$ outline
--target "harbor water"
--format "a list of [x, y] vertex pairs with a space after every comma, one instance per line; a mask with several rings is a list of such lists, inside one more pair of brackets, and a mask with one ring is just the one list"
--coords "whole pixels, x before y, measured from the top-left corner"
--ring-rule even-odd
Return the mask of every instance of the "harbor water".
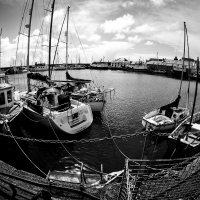
[[[167, 142], [165, 137], [157, 138], [151, 138], [145, 135], [141, 122], [144, 114], [170, 102], [176, 98], [180, 85], [180, 79], [164, 76], [133, 72], [105, 70], [73, 70], [69, 71], [70, 75], [74, 77], [81, 78], [90, 79], [95, 82], [96, 86], [107, 88], [113, 88], [116, 90], [106, 95], [107, 100], [104, 109], [99, 113], [95, 113], [93, 124], [87, 129], [80, 133], [74, 142], [70, 143], [60, 143], [55, 135], [56, 143], [52, 143], [33, 141], [28, 141], [14, 140], [10, 138], [6, 139], [6, 144], [0, 149], [4, 148], [5, 154], [1, 154], [1, 159], [19, 169], [24, 170], [41, 175], [40, 170], [46, 173], [50, 170], [55, 170], [64, 171], [68, 169], [72, 169], [77, 165], [78, 161], [82, 162], [87, 166], [99, 171], [103, 165], [103, 171], [107, 173], [115, 171], [122, 170], [125, 162], [125, 158], [136, 159], [146, 158], [149, 159], [161, 159], [167, 150]], [[26, 90], [26, 74], [9, 75], [10, 82], [14, 84], [16, 90]], [[33, 130], [29, 131], [25, 129], [22, 122], [13, 134], [35, 139], [34, 127], [38, 125], [33, 122]], [[188, 81], [184, 80], [182, 85], [180, 106], [185, 107], [187, 100]], [[190, 83], [189, 107], [190, 109], [193, 101], [195, 86], [195, 82]], [[51, 79], [65, 79], [65, 71], [54, 71]], [[37, 139], [44, 134], [48, 137], [48, 133], [42, 131], [37, 134]], [[199, 110], [199, 95], [197, 101], [196, 111]], [[47, 72], [42, 72], [42, 74], [47, 74]], [[65, 140], [69, 139], [66, 136]], [[118, 136], [111, 139], [114, 136]], [[81, 140], [84, 142], [79, 142]]]

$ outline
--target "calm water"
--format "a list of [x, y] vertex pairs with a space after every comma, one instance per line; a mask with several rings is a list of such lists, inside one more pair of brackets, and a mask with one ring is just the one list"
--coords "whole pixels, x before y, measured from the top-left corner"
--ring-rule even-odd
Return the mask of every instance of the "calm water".
[[[107, 95], [107, 102], [103, 111], [99, 114], [94, 114], [94, 121], [91, 127], [84, 131], [78, 139], [90, 139], [124, 135], [142, 131], [141, 119], [145, 112], [148, 112], [165, 104], [176, 98], [179, 87], [180, 80], [163, 76], [152, 75], [140, 73], [106, 70], [108, 71], [92, 70], [74, 70], [69, 72], [72, 76], [80, 78], [93, 79], [96, 84], [105, 88], [115, 88], [115, 93], [111, 93], [111, 95]], [[152, 142], [152, 138], [146, 137], [146, 148], [144, 148], [145, 140], [145, 135], [135, 136], [112, 140], [107, 140], [94, 142], [63, 144], [50, 144], [34, 142], [23, 142], [19, 141], [20, 146], [27, 155], [40, 169], [46, 173], [51, 169], [63, 171], [70, 167], [74, 167], [76, 159], [99, 171], [102, 163], [103, 165], [103, 172], [110, 172], [123, 169], [124, 165], [125, 157], [133, 159], [139, 159], [143, 156], [150, 159], [155, 159], [162, 158], [167, 148], [166, 139], [157, 139]], [[39, 174], [40, 173], [28, 160], [13, 140], [9, 139], [9, 145], [6, 145], [8, 153], [0, 158], [18, 168]], [[16, 89], [24, 90], [26, 83], [26, 74], [20, 74], [16, 76], [10, 75], [10, 82], [15, 84]], [[185, 106], [188, 82], [183, 80], [181, 106]], [[64, 79], [65, 75], [64, 71], [56, 71], [53, 75], [53, 79]], [[190, 102], [193, 102], [195, 82], [191, 82], [190, 98]], [[25, 134], [32, 138], [33, 134], [24, 129], [23, 135]], [[21, 129], [15, 131], [17, 135]], [[199, 101], [199, 98], [197, 98], [197, 105]], [[196, 110], [200, 108], [197, 106]], [[154, 144], [156, 141], [156, 147]], [[23, 126], [23, 124], [18, 126]], [[41, 132], [40, 134], [45, 134]]]

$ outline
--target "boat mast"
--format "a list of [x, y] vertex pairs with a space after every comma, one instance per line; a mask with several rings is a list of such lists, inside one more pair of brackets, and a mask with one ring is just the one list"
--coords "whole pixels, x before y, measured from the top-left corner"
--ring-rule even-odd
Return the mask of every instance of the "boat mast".
[[52, 8], [51, 13], [50, 29], [49, 38], [49, 53], [48, 62], [49, 68], [48, 66], [49, 78], [51, 75], [51, 70], [50, 66], [51, 62], [51, 44], [52, 30], [53, 17], [54, 11], [55, 0], [53, 0], [53, 2], [51, 8]]
[[191, 125], [194, 112], [196, 100], [198, 87], [198, 80], [199, 66], [199, 56], [197, 59], [197, 65], [196, 63], [197, 69], [196, 83], [195, 92], [193, 104], [191, 116], [189, 126], [189, 132], [191, 129]]
[[183, 59], [183, 63], [181, 76], [181, 80], [180, 87], [179, 91], [178, 96], [180, 96], [182, 84], [183, 76], [184, 65], [185, 53], [185, 40], [186, 34], [185, 33], [186, 25], [184, 21], [184, 46]]
[[187, 40], [188, 54], [188, 60], [189, 58], [188, 62], [189, 66], [188, 67], [189, 69], [188, 74], [189, 72], [188, 81], [188, 86], [187, 97], [186, 108], [187, 108], [189, 103], [189, 99], [190, 85], [190, 76], [191, 74], [190, 63], [189, 48], [188, 36], [187, 29], [186, 27], [186, 36]]
[[67, 14], [67, 27], [65, 28], [67, 28], [65, 33], [66, 39], [66, 74], [68, 71], [68, 31], [69, 17], [69, 11], [70, 7], [68, 5]]
[[[31, 29], [32, 15], [33, 10], [34, 0], [32, 0], [31, 8], [29, 13], [30, 17], [29, 18], [29, 24], [24, 27], [28, 28], [28, 40], [27, 55], [27, 71], [29, 71], [29, 59], [30, 45], [30, 33]], [[30, 88], [30, 80], [28, 77], [27, 80], [28, 91], [29, 93], [31, 89]]]
[[0, 36], [0, 73], [1, 71], [1, 39], [2, 33], [2, 29], [1, 27]]

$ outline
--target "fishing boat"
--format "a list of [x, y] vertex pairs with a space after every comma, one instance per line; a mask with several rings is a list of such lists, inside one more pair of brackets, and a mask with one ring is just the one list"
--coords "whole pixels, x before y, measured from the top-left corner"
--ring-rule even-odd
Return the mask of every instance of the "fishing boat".
[[[182, 74], [180, 84], [180, 86], [177, 98], [172, 102], [157, 109], [145, 115], [142, 120], [142, 124], [145, 129], [151, 131], [164, 131], [171, 130], [178, 126], [181, 122], [189, 116], [189, 110], [186, 105], [185, 109], [184, 107], [179, 107], [179, 103], [181, 98], [180, 93], [181, 95], [181, 91], [183, 76], [183, 72]], [[183, 55], [185, 58], [185, 44], [186, 30], [186, 26], [184, 21], [184, 55]], [[189, 91], [190, 80], [188, 83], [188, 93]], [[184, 68], [184, 58], [183, 60], [183, 70]]]
[[[49, 68], [49, 74], [48, 76], [37, 73], [28, 73], [27, 78], [28, 92], [18, 93], [19, 99], [23, 100], [24, 104], [22, 112], [29, 120], [29, 124], [32, 121], [38, 121], [38, 127], [42, 127], [45, 131], [50, 132], [57, 134], [59, 133], [63, 135], [73, 135], [78, 133], [87, 128], [91, 125], [93, 121], [93, 117], [91, 109], [89, 104], [83, 103], [76, 100], [71, 99], [70, 96], [63, 91], [62, 88], [58, 87], [55, 82], [51, 81], [50, 67]], [[27, 68], [29, 70], [29, 56], [30, 34], [32, 13], [34, 1], [32, 1], [31, 8], [31, 12], [29, 20], [28, 33]], [[44, 83], [42, 87], [32, 91], [31, 89], [30, 82], [32, 80]], [[54, 0], [52, 6], [51, 20], [50, 27], [50, 34], [49, 38], [51, 38], [52, 30], [53, 16], [55, 1]], [[49, 62], [48, 66], [50, 66], [51, 58], [51, 39], [49, 41]]]
[[197, 59], [197, 71], [196, 86], [194, 99], [192, 111], [191, 116], [190, 116], [181, 123], [168, 137], [168, 148], [172, 150], [172, 157], [175, 153], [179, 152], [180, 156], [182, 156], [186, 157], [191, 156], [200, 151], [200, 112], [198, 112], [194, 114], [194, 112], [196, 101], [198, 86], [198, 79], [199, 63], [199, 59]]

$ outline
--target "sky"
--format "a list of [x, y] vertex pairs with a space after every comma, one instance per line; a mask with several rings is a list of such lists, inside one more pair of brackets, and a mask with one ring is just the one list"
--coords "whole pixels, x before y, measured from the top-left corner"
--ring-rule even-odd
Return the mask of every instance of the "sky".
[[[176, 55], [180, 60], [183, 56], [184, 42], [184, 33], [183, 24], [186, 23], [189, 48], [189, 57], [195, 59], [200, 55], [199, 41], [200, 41], [200, 0], [70, 0], [56, 0], [55, 5], [53, 23], [51, 57], [51, 63], [66, 63], [66, 39], [65, 34], [67, 23], [65, 18], [67, 13], [67, 7], [70, 6], [68, 36], [68, 63], [90, 63], [94, 61], [113, 61], [119, 58], [124, 58], [134, 62], [140, 60], [145, 61], [151, 58], [162, 58], [173, 59]], [[1, 67], [25, 64], [27, 55], [27, 29], [24, 25], [28, 24], [30, 6], [32, 0], [0, 0], [0, 28], [2, 28], [1, 47]], [[32, 20], [30, 44], [30, 64], [37, 62], [43, 62], [48, 63], [49, 30], [51, 9], [52, 0], [35, 0], [34, 4]], [[186, 57], [188, 57], [188, 46], [186, 46]], [[57, 47], [57, 53], [54, 60], [56, 45]], [[58, 43], [59, 34], [60, 38]]]

